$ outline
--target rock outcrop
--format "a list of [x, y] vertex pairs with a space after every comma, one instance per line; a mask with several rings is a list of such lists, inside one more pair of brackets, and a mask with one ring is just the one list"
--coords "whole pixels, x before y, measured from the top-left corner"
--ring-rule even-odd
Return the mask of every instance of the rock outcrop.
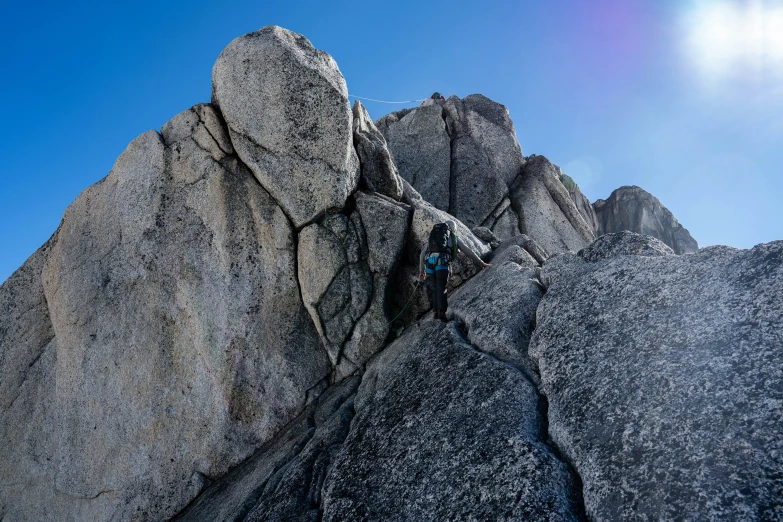
[[419, 192], [423, 198], [437, 208], [448, 211], [449, 207], [451, 171], [450, 167], [451, 147], [441, 105], [429, 100], [415, 110], [406, 110], [384, 116], [375, 123], [385, 137], [401, 176]]
[[[271, 26], [232, 41], [213, 69], [213, 104], [199, 104], [130, 143], [106, 178], [85, 190], [69, 207], [55, 235], [0, 287], [0, 521], [289, 520], [783, 520], [783, 373], [783, 241], [746, 250], [714, 246], [683, 257], [697, 245], [658, 201], [639, 189], [621, 189], [593, 209], [573, 181], [543, 156], [523, 157], [506, 108], [480, 95], [431, 101], [372, 122], [361, 104], [348, 105], [346, 85], [334, 61], [300, 35]], [[432, 319], [424, 290], [417, 281], [419, 257], [433, 224], [454, 219], [458, 237], [492, 266], [482, 271], [462, 254], [452, 264], [447, 324]], [[595, 236], [625, 225], [652, 233], [659, 239], [626, 231]]]
[[537, 390], [518, 370], [474, 349], [464, 338], [457, 323], [442, 324], [430, 322], [411, 330], [391, 345], [367, 368], [354, 403], [356, 414], [347, 437], [326, 480], [323, 491], [323, 521], [366, 520], [578, 520], [578, 510], [570, 494], [572, 487], [567, 467], [542, 443]]
[[619, 232], [624, 230], [652, 236], [662, 241], [673, 249], [676, 254], [692, 253], [698, 250], [698, 245], [687, 230], [680, 224], [674, 216], [657, 198], [637, 186], [626, 186], [615, 190], [607, 200], [598, 200], [593, 204], [599, 225], [599, 234]]
[[410, 207], [379, 195], [358, 193], [354, 196], [356, 209], [349, 217], [342, 214], [329, 215], [320, 223], [309, 225], [300, 232], [298, 247], [298, 276], [304, 302], [314, 322], [332, 363], [338, 370], [340, 376], [350, 375], [382, 347], [389, 333], [389, 320], [387, 312], [387, 286], [393, 270], [399, 262], [410, 220]]
[[560, 170], [542, 156], [523, 157], [512, 122], [505, 107], [481, 95], [470, 95], [463, 99], [453, 96], [446, 101], [425, 100], [419, 107], [389, 114], [376, 121], [378, 129], [384, 134], [399, 168], [400, 175], [431, 205], [456, 217], [469, 227], [484, 226], [501, 239], [507, 239], [523, 233], [538, 241], [547, 251], [556, 252], [581, 249], [596, 237], [597, 224], [592, 207], [576, 185], [566, 188]]
[[347, 198], [356, 189], [359, 179], [359, 161], [353, 145], [352, 114], [345, 81], [332, 57], [314, 47], [305, 37], [279, 27], [270, 26], [242, 36], [231, 42], [217, 59], [213, 71], [213, 101], [219, 108], [227, 123], [232, 142], [240, 159], [249, 167], [261, 184], [278, 203], [297, 229], [331, 209], [342, 209]]
[[578, 185], [571, 177], [564, 173], [557, 167], [559, 174], [559, 179], [568, 191], [570, 197], [585, 222], [596, 237], [600, 234], [600, 228], [595, 210], [585, 195], [581, 191]]
[[518, 213], [522, 231], [532, 238], [550, 253], [580, 250], [589, 244], [596, 236], [578, 210], [568, 191], [559, 178], [559, 170], [546, 157], [533, 155], [529, 157], [523, 173], [512, 188], [511, 203]]
[[388, 196], [399, 201], [403, 195], [402, 181], [399, 176], [398, 171], [382, 133], [378, 130], [360, 101], [356, 100], [353, 109], [353, 121], [354, 143], [360, 160], [362, 176], [369, 190]]
[[587, 514], [591, 520], [664, 520], [676, 518], [710, 520], [779, 520], [783, 514], [783, 451], [783, 438], [779, 428], [783, 420], [783, 351], [783, 242], [774, 242], [746, 250], [711, 246], [688, 256], [678, 256], [652, 237], [645, 248], [643, 235], [605, 235], [583, 252], [556, 256], [543, 264], [542, 279], [549, 287], [539, 307], [530, 352], [540, 368], [541, 388], [549, 402], [549, 430], [553, 439], [581, 476]]

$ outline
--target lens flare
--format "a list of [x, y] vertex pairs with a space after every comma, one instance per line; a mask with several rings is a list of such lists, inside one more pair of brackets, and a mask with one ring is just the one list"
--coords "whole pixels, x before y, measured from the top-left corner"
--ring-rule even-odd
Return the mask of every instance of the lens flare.
[[687, 50], [694, 64], [699, 69], [712, 75], [729, 75], [747, 71], [750, 66], [757, 71], [783, 76], [783, 2], [773, 2], [756, 0], [741, 2], [733, 1], [701, 2], [696, 3], [686, 18]]

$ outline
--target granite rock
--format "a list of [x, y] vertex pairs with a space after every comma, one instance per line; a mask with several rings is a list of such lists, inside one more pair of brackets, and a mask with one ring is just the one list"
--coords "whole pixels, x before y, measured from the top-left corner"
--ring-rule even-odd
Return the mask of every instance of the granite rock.
[[[31, 393], [37, 397], [36, 443], [31, 450], [38, 460], [35, 469], [11, 464], [22, 487], [7, 499], [6, 513], [17, 512], [19, 519], [35, 519], [51, 509], [57, 520], [166, 519], [186, 505], [214, 478], [239, 463], [301, 411], [310, 390], [332, 370], [300, 297], [296, 279], [294, 229], [281, 209], [232, 152], [218, 112], [204, 104], [177, 115], [158, 133], [150, 130], [131, 143], [105, 179], [86, 189], [66, 211], [62, 224], [47, 247], [42, 265], [31, 272], [29, 297], [39, 303], [4, 341], [4, 353], [26, 352], [53, 333], [54, 337], [32, 368], [43, 377], [20, 399], [30, 407]], [[23, 510], [50, 496], [55, 502], [33, 512]], [[42, 286], [51, 323], [46, 320], [36, 285]]]
[[[587, 515], [593, 520], [780, 520], [783, 516], [783, 433], [783, 372], [783, 241], [763, 244], [749, 250], [710, 246], [688, 256], [674, 256], [654, 239], [619, 233], [605, 240], [601, 256], [561, 254], [545, 262], [541, 278], [549, 287], [537, 310], [537, 326], [528, 350], [540, 369], [541, 389], [549, 403], [549, 430], [552, 438], [581, 476]], [[649, 248], [638, 248], [647, 239]]]
[[232, 143], [240, 159], [245, 163], [298, 229], [311, 222], [330, 209], [342, 209], [348, 197], [358, 186], [360, 168], [353, 142], [352, 114], [345, 81], [332, 57], [316, 48], [303, 36], [275, 26], [267, 26], [255, 32], [238, 37], [223, 50], [213, 68], [213, 102], [218, 106], [227, 124]]
[[451, 141], [446, 129], [446, 125], [443, 119], [441, 106], [437, 104], [427, 104], [412, 110], [407, 110], [389, 114], [376, 121], [376, 126], [386, 139], [401, 177], [420, 193], [423, 198], [439, 209], [449, 210], [451, 166]]
[[559, 179], [559, 170], [546, 157], [533, 155], [529, 157], [522, 174], [514, 183], [511, 189], [511, 204], [519, 216], [521, 232], [536, 240], [538, 244], [551, 254], [558, 252], [577, 251], [583, 248], [595, 239], [595, 235], [578, 210], [565, 187]]
[[357, 151], [361, 166], [361, 172], [364, 180], [369, 189], [397, 200], [401, 200], [403, 193], [402, 181], [399, 176], [397, 168], [392, 158], [385, 139], [381, 133], [375, 126], [361, 102], [357, 100], [353, 107], [353, 124], [354, 144]]
[[692, 253], [698, 250], [698, 245], [696, 241], [667, 208], [663, 206], [659, 200], [651, 194], [636, 186], [624, 186], [614, 191], [607, 200], [598, 200], [593, 204], [599, 225], [599, 235], [627, 230], [633, 232], [653, 236], [671, 247], [676, 254]]
[[369, 364], [354, 402], [355, 414], [348, 436], [336, 456], [323, 488], [323, 521], [364, 520], [576, 520], [578, 511], [572, 497], [572, 483], [566, 466], [555, 457], [541, 439], [537, 389], [516, 369], [474, 349], [464, 338], [455, 321], [446, 325], [428, 320], [415, 327], [391, 345]]
[[316, 520], [320, 496], [325, 472], [329, 469], [333, 453], [345, 437], [352, 417], [353, 398], [360, 381], [359, 377], [350, 377], [338, 384], [328, 387], [305, 410], [276, 436], [233, 470], [212, 484], [184, 510], [173, 518], [171, 522], [192, 522], [238, 520]]
[[[481, 225], [504, 199], [508, 195], [509, 187], [522, 171], [524, 160], [507, 108], [479, 94], [473, 94], [462, 99], [452, 96], [444, 106], [443, 110], [452, 142], [451, 159], [451, 188], [449, 212], [469, 226]], [[503, 234], [502, 239], [508, 237]]]

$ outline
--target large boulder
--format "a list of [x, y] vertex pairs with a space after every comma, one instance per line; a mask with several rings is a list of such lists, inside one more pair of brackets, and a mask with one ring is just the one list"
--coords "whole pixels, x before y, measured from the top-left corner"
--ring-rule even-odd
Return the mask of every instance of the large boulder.
[[595, 234], [578, 210], [568, 191], [559, 178], [559, 169], [543, 156], [532, 155], [528, 159], [522, 173], [512, 186], [510, 199], [513, 207], [519, 214], [521, 232], [531, 237], [550, 253], [581, 250], [595, 239]]
[[452, 95], [447, 102], [427, 99], [418, 107], [389, 114], [375, 123], [388, 142], [403, 178], [433, 206], [456, 217], [470, 227], [481, 225], [488, 227], [504, 239], [519, 233], [518, 219], [507, 198], [510, 185], [520, 174], [524, 161], [514, 128], [506, 107], [478, 94], [461, 99]]
[[493, 265], [475, 276], [455, 291], [449, 298], [448, 316], [456, 318], [466, 326], [469, 341], [482, 351], [523, 370], [531, 381], [536, 382], [535, 367], [528, 357], [527, 347], [535, 326], [536, 309], [543, 294], [543, 286], [538, 279], [538, 263], [520, 246], [515, 245], [505, 250], [502, 259], [493, 259]]
[[415, 109], [388, 114], [376, 122], [377, 127], [384, 135], [402, 177], [421, 194], [423, 198], [438, 208], [448, 211], [449, 206], [451, 169], [450, 165], [451, 143], [442, 114], [442, 107], [431, 101]]
[[353, 124], [354, 142], [360, 162], [362, 176], [368, 189], [390, 197], [399, 201], [403, 195], [402, 181], [399, 176], [398, 171], [382, 133], [378, 130], [361, 102], [356, 100], [353, 109]]
[[464, 338], [457, 323], [424, 322], [407, 332], [369, 364], [353, 404], [356, 413], [349, 433], [336, 456], [322, 490], [323, 521], [364, 520], [578, 520], [578, 510], [568, 469], [541, 439], [541, 420], [536, 389], [519, 370], [475, 349]]
[[[10, 386], [20, 386], [17, 404], [34, 413], [29, 425], [37, 432], [5, 428], [22, 413], [11, 408], [3, 413], [4, 434], [35, 458], [5, 463], [15, 454], [3, 451], [2, 475], [14, 477], [14, 488], [3, 488], [3, 512], [19, 519], [96, 520], [168, 519], [212, 481], [245, 458], [299, 413], [332, 368], [300, 297], [296, 271], [295, 231], [283, 211], [234, 155], [218, 113], [207, 104], [180, 113], [163, 127], [162, 134], [149, 130], [131, 143], [105, 179], [85, 190], [65, 212], [63, 222], [42, 256], [3, 286], [2, 293], [18, 306], [36, 303], [27, 315], [12, 319], [16, 327], [3, 333], [2, 354], [17, 354], [37, 381], [17, 378]], [[24, 296], [16, 289], [19, 278], [27, 281]]]
[[315, 49], [305, 37], [276, 26], [267, 26], [255, 32], [238, 37], [227, 46], [218, 58], [213, 69], [213, 102], [218, 105], [227, 123], [231, 140], [239, 157], [252, 171], [261, 184], [278, 203], [297, 229], [308, 223], [330, 209], [341, 209], [359, 182], [359, 163], [353, 143], [352, 115], [345, 81], [334, 60], [325, 52]]
[[598, 221], [598, 226], [599, 235], [627, 230], [633, 232], [652, 236], [660, 240], [673, 249], [676, 254], [692, 253], [698, 250], [698, 245], [696, 241], [667, 208], [663, 206], [659, 200], [651, 194], [636, 186], [624, 186], [614, 191], [607, 200], [597, 200], [593, 205]]
[[677, 256], [660, 242], [648, 237], [649, 247], [641, 247], [645, 237], [627, 233], [599, 239], [600, 247], [592, 246], [578, 255], [561, 254], [545, 262], [541, 278], [549, 287], [537, 311], [537, 325], [529, 350], [540, 370], [541, 388], [549, 402], [549, 430], [556, 444], [581, 475], [586, 511], [592, 520], [779, 520], [783, 513], [781, 471], [783, 467], [783, 373], [783, 242], [772, 242], [745, 251], [727, 247], [709, 247], [687, 256]]

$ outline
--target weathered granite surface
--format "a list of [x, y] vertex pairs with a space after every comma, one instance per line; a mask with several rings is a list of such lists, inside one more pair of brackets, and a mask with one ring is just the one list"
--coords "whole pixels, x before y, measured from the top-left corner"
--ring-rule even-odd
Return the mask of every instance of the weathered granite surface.
[[542, 390], [549, 402], [549, 432], [582, 478], [585, 508], [591, 520], [783, 520], [783, 364], [783, 242], [771, 242], [746, 251], [727, 247], [707, 247], [692, 255], [678, 256], [650, 237], [648, 249], [638, 248], [644, 238], [634, 234], [606, 236], [579, 255], [564, 254], [553, 257], [543, 265], [542, 279], [549, 287], [537, 311], [537, 323], [529, 354], [538, 362]]
[[651, 194], [636, 186], [625, 186], [615, 190], [607, 200], [598, 200], [593, 204], [599, 225], [599, 234], [618, 232], [625, 230], [655, 237], [671, 247], [676, 254], [692, 253], [698, 250], [698, 245], [696, 241], [667, 208], [663, 206], [659, 200]]
[[[332, 370], [300, 297], [296, 276], [294, 229], [283, 212], [233, 154], [218, 114], [207, 104], [182, 112], [163, 127], [161, 135], [151, 130], [132, 142], [105, 179], [85, 190], [66, 211], [61, 227], [28, 272], [24, 270], [3, 285], [3, 292], [19, 305], [28, 306], [14, 294], [17, 278], [27, 279], [24, 299], [31, 300], [32, 309], [3, 335], [2, 354], [33, 354], [47, 336], [55, 338], [31, 369], [43, 377], [33, 386], [3, 380], [18, 389], [21, 404], [37, 412], [34, 433], [8, 429], [9, 440], [28, 444], [34, 461], [21, 466], [14, 456], [3, 451], [3, 476], [20, 475], [10, 491], [3, 486], [6, 519], [34, 520], [41, 512], [24, 509], [50, 494], [55, 500], [46, 506], [58, 520], [165, 519], [183, 507], [211, 481], [239, 463], [301, 411], [310, 391]], [[6, 419], [17, 419], [21, 412], [5, 411]]]
[[398, 171], [382, 133], [378, 130], [361, 102], [356, 100], [352, 109], [353, 117], [353, 125], [354, 143], [360, 162], [362, 176], [368, 190], [391, 197], [396, 200], [400, 200], [403, 194], [402, 181], [399, 176]]
[[352, 114], [345, 81], [333, 58], [323, 51], [315, 49], [305, 37], [277, 26], [267, 26], [255, 32], [238, 37], [227, 46], [218, 58], [213, 69], [213, 102], [218, 106], [227, 123], [232, 142], [240, 159], [250, 168], [261, 184], [279, 204], [296, 228], [300, 228], [330, 209], [342, 209], [347, 198], [358, 186], [360, 165], [353, 143]]
[[[171, 522], [193, 522], [239, 520], [305, 520], [316, 519], [324, 475], [330, 465], [334, 448], [344, 440], [353, 414], [351, 410], [355, 393], [360, 381], [360, 377], [351, 377], [338, 384], [330, 387], [299, 416], [243, 463], [210, 486], [184, 510], [173, 518]], [[281, 506], [285, 512], [279, 513]]]
[[533, 155], [528, 158], [521, 175], [511, 188], [511, 204], [519, 216], [521, 232], [529, 236], [550, 253], [581, 250], [595, 239], [595, 235], [578, 210], [568, 191], [559, 178], [559, 170], [546, 157]]
[[451, 143], [442, 114], [442, 106], [430, 103], [412, 110], [406, 110], [389, 114], [376, 121], [377, 128], [385, 137], [401, 176], [405, 180], [420, 193], [422, 197], [437, 208], [448, 211], [450, 194], [451, 166], [450, 168]]
[[568, 470], [541, 440], [541, 428], [536, 388], [516, 369], [474, 349], [464, 338], [456, 322], [445, 324], [428, 320], [412, 329], [385, 350], [369, 365], [353, 404], [357, 415], [326, 479], [323, 494], [323, 521], [365, 520], [578, 520], [578, 510], [573, 501]]

